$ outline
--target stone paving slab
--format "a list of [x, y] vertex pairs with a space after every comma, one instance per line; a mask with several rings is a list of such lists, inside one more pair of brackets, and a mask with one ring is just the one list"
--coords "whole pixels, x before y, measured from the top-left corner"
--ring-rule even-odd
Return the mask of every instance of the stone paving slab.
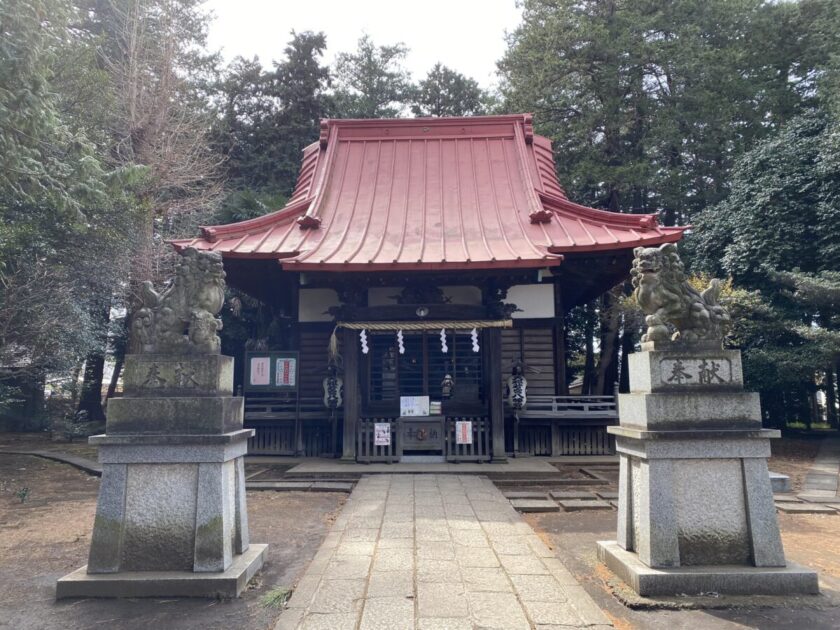
[[776, 503], [775, 505], [778, 510], [785, 513], [800, 514], [837, 514], [838, 512], [834, 508], [822, 505], [811, 503]]
[[601, 500], [567, 500], [558, 502], [562, 508], [566, 511], [599, 510], [600, 509], [611, 509], [612, 507], [609, 502]]
[[511, 499], [511, 505], [518, 511], [526, 513], [536, 513], [555, 512], [559, 511], [559, 506], [553, 501], [546, 499]]
[[600, 499], [612, 501], [610, 500], [618, 500], [618, 492], [612, 491], [599, 491], [595, 493]]
[[316, 628], [364, 630], [448, 630], [612, 627], [606, 616], [503, 495], [486, 477], [474, 475], [400, 475], [365, 476], [358, 482], [275, 626], [275, 630], [306, 630]]
[[597, 498], [593, 492], [577, 491], [558, 490], [550, 492], [550, 496], [554, 499], [559, 501], [566, 500], [596, 500]]
[[812, 493], [810, 494], [800, 494], [797, 498], [810, 503], [820, 503], [830, 505], [840, 504], [840, 497], [836, 496], [824, 496]]
[[804, 500], [799, 496], [791, 494], [774, 494], [773, 498], [775, 502], [796, 503], [800, 503]]
[[522, 491], [506, 491], [502, 493], [506, 498], [511, 499], [533, 499], [542, 500], [547, 499], [547, 494], [544, 492]]

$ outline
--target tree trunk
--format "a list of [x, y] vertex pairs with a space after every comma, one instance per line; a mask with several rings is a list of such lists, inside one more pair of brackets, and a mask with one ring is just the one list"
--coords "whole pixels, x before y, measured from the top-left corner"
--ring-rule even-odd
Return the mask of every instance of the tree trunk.
[[835, 380], [835, 371], [831, 365], [825, 372], [825, 386], [826, 408], [826, 418], [831, 428], [836, 430], [838, 427], [838, 417], [836, 405]]
[[85, 359], [84, 374], [79, 402], [77, 412], [86, 412], [90, 421], [100, 422], [106, 420], [102, 407], [102, 390], [107, 342], [107, 330], [110, 319], [110, 300], [106, 300], [105, 304], [93, 313], [93, 324], [99, 331], [101, 338], [97, 348], [91, 351]]
[[585, 357], [582, 383], [581, 394], [588, 395], [592, 393], [592, 380], [594, 369], [594, 323], [593, 318], [589, 316], [592, 311], [591, 305], [587, 303], [586, 308], [587, 316], [584, 329], [585, 337]]
[[112, 398], [115, 394], [118, 383], [124, 363], [124, 354], [121, 354], [116, 357], [113, 371], [106, 396], [106, 400]]
[[105, 417], [102, 407], [102, 389], [105, 359], [104, 352], [91, 352], [87, 357], [85, 361], [84, 374], [77, 412], [87, 412], [88, 420], [99, 422], [104, 421]]
[[602, 298], [602, 305], [600, 321], [601, 325], [600, 346], [600, 351], [595, 388], [595, 393], [599, 395], [606, 395], [612, 392], [615, 380], [616, 368], [617, 346], [616, 341], [618, 336], [620, 320], [620, 310], [616, 307], [613, 293], [607, 293]]

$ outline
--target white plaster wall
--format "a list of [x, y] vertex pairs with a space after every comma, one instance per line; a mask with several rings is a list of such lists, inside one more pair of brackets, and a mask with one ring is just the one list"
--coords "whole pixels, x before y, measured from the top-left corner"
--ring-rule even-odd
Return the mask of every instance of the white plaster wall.
[[451, 299], [451, 303], [465, 305], [481, 305], [481, 288], [473, 286], [447, 286], [443, 288], [444, 294]]
[[374, 287], [368, 289], [368, 306], [374, 307], [379, 306], [395, 305], [397, 303], [394, 297], [400, 295], [401, 287]]
[[300, 322], [309, 322], [332, 321], [333, 317], [325, 313], [327, 309], [333, 306], [337, 306], [341, 303], [335, 290], [323, 288], [311, 289], [305, 289], [301, 288], [299, 292], [299, 300], [298, 317]]
[[533, 284], [531, 285], [516, 285], [509, 289], [505, 302], [516, 304], [521, 311], [514, 312], [512, 318], [554, 318], [554, 297], [552, 284]]

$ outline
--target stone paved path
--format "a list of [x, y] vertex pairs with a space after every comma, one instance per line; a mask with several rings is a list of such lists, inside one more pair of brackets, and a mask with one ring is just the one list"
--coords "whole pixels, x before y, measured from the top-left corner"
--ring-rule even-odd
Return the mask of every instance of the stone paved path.
[[812, 467], [806, 475], [801, 495], [809, 496], [814, 498], [821, 497], [828, 499], [838, 496], [838, 476], [840, 472], [840, 438], [825, 438], [821, 445], [817, 456]]
[[611, 624], [579, 584], [491, 482], [482, 476], [458, 475], [381, 475], [365, 477], [359, 482], [296, 589], [274, 630], [401, 630], [554, 629], [574, 627], [609, 628]]

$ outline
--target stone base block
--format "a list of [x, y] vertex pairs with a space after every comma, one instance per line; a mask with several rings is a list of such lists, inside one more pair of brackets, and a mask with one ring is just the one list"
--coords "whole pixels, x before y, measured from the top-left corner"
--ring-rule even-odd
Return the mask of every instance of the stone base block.
[[148, 434], [157, 433], [173, 435], [184, 435], [197, 434], [201, 435], [233, 432], [243, 429], [244, 399], [240, 397], [224, 396], [180, 396], [182, 397], [136, 398], [114, 398], [108, 402], [108, 410], [106, 428], [107, 435], [130, 434]]
[[171, 597], [231, 598], [238, 597], [252, 577], [260, 570], [265, 560], [267, 544], [252, 544], [246, 552], [236, 557], [230, 567], [225, 572], [211, 573], [196, 573], [185, 571], [162, 571], [126, 572], [110, 574], [88, 574], [85, 566], [59, 579], [56, 588], [56, 599], [93, 597], [100, 598]]
[[653, 349], [650, 344], [644, 344], [642, 352], [637, 352], [629, 355], [629, 383], [631, 392], [670, 392], [738, 390], [743, 389], [743, 374], [740, 350], [722, 350], [719, 345], [705, 348], [699, 344], [693, 345], [665, 344], [660, 348]]
[[677, 394], [671, 393], [649, 393], [641, 392], [618, 395], [618, 408], [622, 426], [634, 426], [653, 431], [689, 429], [696, 430], [719, 428], [743, 429], [750, 428], [761, 429], [761, 414], [759, 393], [735, 391], [708, 392], [704, 391], [688, 391]]
[[194, 396], [229, 396], [233, 395], [234, 369], [234, 357], [216, 354], [194, 355], [127, 354], [125, 360], [125, 366], [123, 374], [124, 392], [125, 397]]
[[695, 595], [711, 592], [732, 595], [786, 595], [819, 594], [818, 576], [816, 572], [791, 562], [784, 567], [763, 568], [733, 565], [700, 566], [660, 569], [650, 568], [640, 561], [637, 555], [621, 548], [616, 541], [598, 541], [598, 559], [641, 596], [671, 596], [680, 594]]

